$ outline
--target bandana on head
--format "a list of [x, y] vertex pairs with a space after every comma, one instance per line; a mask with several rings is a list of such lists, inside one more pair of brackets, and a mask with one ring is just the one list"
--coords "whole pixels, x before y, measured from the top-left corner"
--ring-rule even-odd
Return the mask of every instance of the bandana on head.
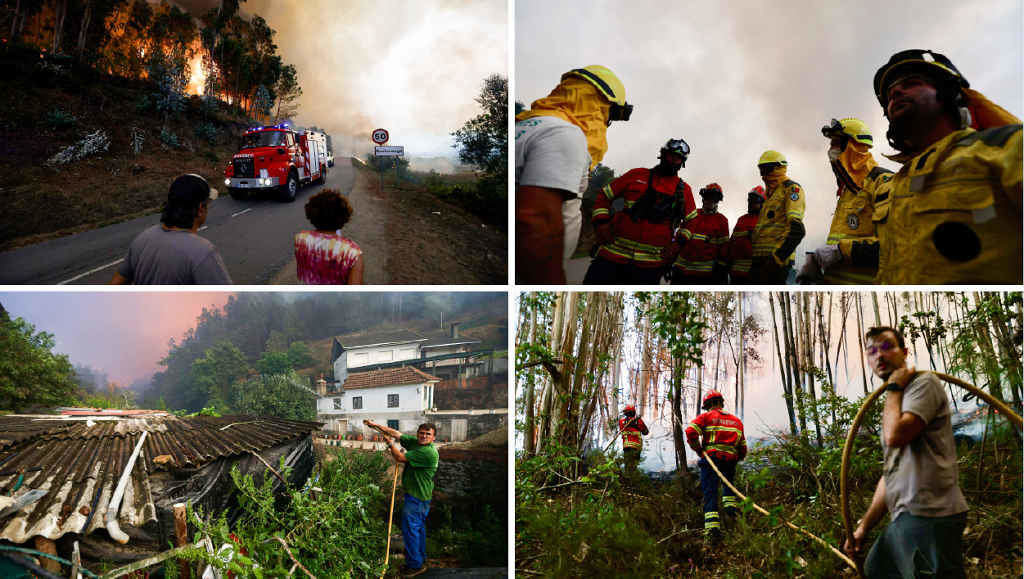
[[766, 192], [770, 195], [771, 191], [780, 184], [787, 179], [786, 170], [786, 166], [779, 166], [766, 175], [762, 176], [762, 178], [766, 185]]
[[[834, 163], [836, 171], [844, 171], [854, 186], [858, 189], [862, 187], [865, 179], [872, 169], [877, 165], [867, 145], [849, 139], [846, 147], [840, 155], [838, 160]], [[843, 183], [841, 181], [837, 195], [841, 192]], [[842, 176], [837, 175], [838, 180], [843, 181]]]
[[517, 121], [539, 116], [554, 116], [578, 126], [586, 136], [592, 169], [601, 161], [608, 148], [606, 136], [608, 112], [611, 105], [598, 91], [594, 86], [587, 81], [574, 76], [568, 76], [559, 83], [548, 96], [533, 102], [530, 109], [515, 116]]

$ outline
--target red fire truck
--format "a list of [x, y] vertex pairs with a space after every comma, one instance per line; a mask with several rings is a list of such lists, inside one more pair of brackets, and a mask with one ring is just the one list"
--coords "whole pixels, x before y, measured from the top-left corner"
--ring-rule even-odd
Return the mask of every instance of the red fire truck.
[[225, 170], [225, 184], [230, 195], [236, 199], [243, 199], [253, 193], [268, 192], [277, 192], [282, 201], [290, 202], [295, 200], [299, 187], [314, 182], [323, 184], [326, 180], [328, 163], [326, 136], [320, 132], [307, 130], [295, 131], [286, 122], [278, 125], [251, 128], [244, 133], [240, 150], [235, 154]]

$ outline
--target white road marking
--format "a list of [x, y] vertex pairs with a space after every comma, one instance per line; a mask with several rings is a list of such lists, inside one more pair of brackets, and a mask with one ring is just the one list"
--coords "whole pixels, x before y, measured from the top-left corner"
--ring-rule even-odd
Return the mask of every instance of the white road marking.
[[248, 212], [252, 211], [252, 208], [248, 208], [246, 209], [241, 211], [233, 214], [230, 216], [233, 218]]
[[63, 285], [67, 284], [94, 273], [113, 266], [123, 262], [126, 258], [122, 258], [110, 263], [93, 269], [61, 282], [59, 281], [57, 285]]
[[208, 226], [207, 225], [203, 225], [196, 231], [203, 231], [203, 230], [208, 228]]

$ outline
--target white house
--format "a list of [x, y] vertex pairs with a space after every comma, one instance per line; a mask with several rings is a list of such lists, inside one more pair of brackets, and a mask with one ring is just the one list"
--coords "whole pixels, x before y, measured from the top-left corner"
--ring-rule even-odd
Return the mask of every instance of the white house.
[[441, 380], [414, 367], [405, 366], [348, 374], [340, 389], [332, 392], [322, 392], [317, 401], [318, 420], [325, 423], [325, 430], [341, 433], [354, 432], [369, 433], [362, 424], [362, 420], [370, 419], [407, 433], [413, 433], [419, 424], [428, 421], [425, 415], [433, 409], [434, 385]]
[[392, 330], [388, 331], [353, 334], [335, 337], [332, 346], [332, 356], [335, 380], [340, 384], [344, 384], [349, 370], [374, 364], [421, 358], [421, 345], [429, 339], [409, 330]]

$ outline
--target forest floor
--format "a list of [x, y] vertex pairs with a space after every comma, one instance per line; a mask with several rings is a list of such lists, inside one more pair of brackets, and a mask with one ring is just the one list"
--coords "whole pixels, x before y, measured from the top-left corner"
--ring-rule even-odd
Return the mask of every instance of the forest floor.
[[[741, 516], [723, 519], [724, 540], [713, 545], [704, 542], [700, 488], [695, 473], [668, 481], [653, 481], [642, 476], [622, 480], [616, 471], [604, 478], [591, 472], [590, 482], [544, 491], [532, 482], [520, 480], [522, 471], [535, 472], [534, 465], [517, 464], [516, 571], [525, 575], [585, 577], [627, 574], [644, 577], [821, 577], [856, 576], [844, 562], [821, 545], [783, 525], [786, 519], [840, 548], [843, 535], [836, 473], [815, 473], [810, 461], [774, 460], [788, 453], [776, 447], [748, 462], [767, 466], [742, 470], [737, 477], [737, 488], [772, 514], [767, 517], [744, 505]], [[960, 449], [961, 486], [971, 507], [964, 535], [964, 555], [968, 577], [1017, 577], [1022, 566], [1021, 495], [1021, 448], [1014, 438], [1006, 437], [996, 446], [990, 442], [983, 454], [978, 447]], [[855, 516], [864, 512], [878, 475], [877, 467], [852, 480], [851, 506]], [[887, 518], [870, 535], [868, 547], [888, 523]]]

